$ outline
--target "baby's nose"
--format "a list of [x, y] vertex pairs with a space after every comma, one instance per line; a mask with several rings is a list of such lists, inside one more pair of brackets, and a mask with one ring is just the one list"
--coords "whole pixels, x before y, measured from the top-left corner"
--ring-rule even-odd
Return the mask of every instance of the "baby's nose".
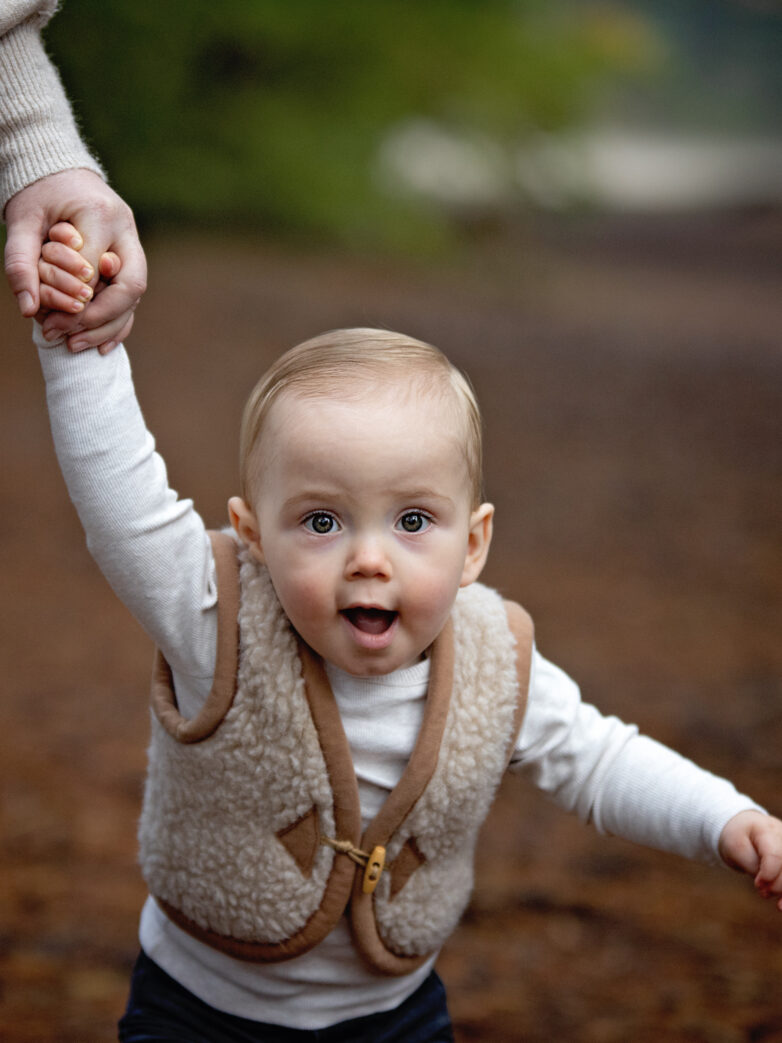
[[388, 578], [391, 574], [391, 563], [384, 542], [380, 537], [369, 534], [355, 538], [351, 545], [351, 549], [347, 563], [346, 572], [349, 577], [375, 577]]

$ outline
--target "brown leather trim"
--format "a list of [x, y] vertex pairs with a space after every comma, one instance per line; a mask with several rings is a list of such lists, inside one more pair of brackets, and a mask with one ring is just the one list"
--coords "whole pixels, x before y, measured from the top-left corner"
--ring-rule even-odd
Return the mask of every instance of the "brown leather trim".
[[[336, 702], [327, 677], [322, 659], [299, 639], [298, 647], [307, 698], [323, 755], [332, 790], [335, 834], [337, 838], [350, 840], [357, 846], [360, 839], [361, 818], [357, 783], [347, 738], [344, 731]], [[356, 865], [346, 854], [335, 853], [332, 867], [319, 908], [303, 928], [288, 944], [296, 947], [293, 954], [308, 951], [332, 930], [343, 914], [348, 903], [356, 872]]]
[[[379, 844], [385, 846], [419, 799], [435, 770], [449, 709], [453, 684], [454, 658], [453, 624], [450, 619], [432, 646], [430, 679], [425, 713], [420, 732], [407, 766], [399, 782], [365, 832], [362, 842], [365, 851]], [[351, 928], [355, 946], [366, 961], [384, 974], [395, 975], [410, 973], [425, 961], [429, 954], [416, 957], [396, 955], [388, 949], [380, 938], [374, 913], [373, 894], [363, 894], [361, 876], [356, 874], [351, 902]]]
[[314, 805], [310, 810], [294, 822], [275, 834], [277, 838], [294, 860], [301, 873], [307, 878], [311, 875], [320, 844], [320, 838], [317, 809]]
[[229, 535], [219, 532], [210, 532], [218, 583], [218, 628], [216, 662], [213, 684], [202, 709], [195, 718], [187, 719], [180, 712], [177, 705], [171, 669], [160, 650], [156, 649], [151, 692], [152, 706], [160, 722], [169, 734], [182, 743], [195, 743], [208, 738], [217, 728], [230, 708], [235, 695], [238, 657], [239, 568], [236, 543]]
[[[299, 639], [299, 650], [307, 697], [331, 784], [334, 803], [335, 831], [338, 839], [348, 839], [357, 846], [360, 841], [361, 817], [357, 781], [354, 770], [350, 749], [335, 699], [328, 680], [322, 659]], [[340, 856], [352, 865], [348, 856]]]
[[182, 912], [155, 895], [155, 900], [164, 912], [177, 926], [196, 939], [235, 958], [246, 962], [259, 963], [276, 962], [301, 955], [316, 946], [325, 935], [322, 929], [314, 926], [320, 919], [321, 910], [316, 911], [303, 929], [291, 939], [278, 943], [249, 942], [222, 935], [199, 925], [185, 916]]
[[512, 757], [526, 709], [529, 689], [534, 638], [534, 625], [530, 616], [519, 604], [505, 600], [504, 605], [509, 627], [516, 643], [516, 669], [518, 681], [518, 695], [511, 737], [508, 750], [508, 763]]
[[385, 846], [415, 805], [434, 774], [450, 705], [453, 682], [454, 660], [454, 645], [453, 624], [450, 618], [432, 646], [430, 676], [425, 711], [419, 734], [407, 765], [400, 779], [367, 829], [361, 841], [366, 851], [379, 844]]
[[[361, 822], [357, 782], [348, 745], [335, 700], [321, 659], [299, 640], [299, 652], [307, 697], [331, 783], [334, 802], [335, 829], [338, 837], [359, 843]], [[249, 962], [272, 962], [292, 958], [311, 950], [333, 929], [345, 910], [356, 874], [356, 866], [347, 855], [336, 853], [320, 905], [301, 930], [291, 938], [281, 943], [248, 942], [225, 936], [199, 926], [177, 909], [157, 897], [158, 904], [175, 923], [192, 936], [236, 958]]]
[[[357, 782], [348, 744], [322, 660], [303, 643], [298, 643], [305, 688], [332, 787], [336, 836], [368, 850], [381, 843], [384, 847], [420, 798], [435, 769], [450, 704], [454, 663], [453, 627], [450, 620], [433, 645], [429, 689], [422, 727], [404, 774], [361, 839], [361, 821]], [[425, 962], [429, 954], [413, 957], [397, 955], [386, 948], [378, 933], [371, 894], [362, 894], [362, 873], [346, 855], [336, 853], [320, 907], [297, 935], [281, 943], [255, 943], [223, 936], [201, 927], [162, 899], [156, 899], [168, 916], [187, 933], [234, 957], [249, 962], [268, 962], [291, 958], [309, 951], [330, 932], [351, 900], [351, 929], [358, 952], [379, 972], [392, 975], [408, 974]], [[238, 621], [238, 569], [235, 544], [230, 537], [212, 533], [219, 587], [218, 664], [215, 682], [202, 712], [191, 722], [178, 713], [168, 666], [162, 656], [162, 690], [153, 692], [153, 704], [165, 728], [181, 742], [196, 742], [212, 733], [226, 714], [234, 695], [238, 649], [238, 622], [231, 629], [230, 620]], [[516, 660], [519, 690], [509, 754], [510, 758], [526, 706], [532, 651], [532, 621], [519, 605], [505, 602], [508, 623], [516, 642]], [[398, 856], [390, 870], [396, 894], [416, 868], [415, 851], [411, 858]]]
[[390, 896], [391, 900], [401, 891], [414, 872], [426, 862], [426, 858], [419, 849], [414, 838], [409, 838], [406, 842], [397, 856], [386, 869], [391, 879]]

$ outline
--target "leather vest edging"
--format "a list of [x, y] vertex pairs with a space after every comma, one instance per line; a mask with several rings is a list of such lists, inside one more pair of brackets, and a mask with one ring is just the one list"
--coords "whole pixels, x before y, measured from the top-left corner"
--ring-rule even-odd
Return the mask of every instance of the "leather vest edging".
[[[375, 971], [387, 974], [408, 974], [440, 946], [457, 923], [471, 892], [475, 839], [514, 746], [525, 704], [532, 649], [532, 621], [517, 605], [502, 605], [498, 595], [483, 587], [455, 607], [454, 615], [433, 645], [429, 691], [421, 730], [402, 778], [362, 837], [357, 785], [348, 744], [321, 659], [296, 638], [277, 603], [253, 624], [266, 632], [262, 648], [283, 648], [268, 668], [271, 685], [280, 670], [297, 676], [299, 711], [288, 722], [283, 688], [248, 706], [234, 704], [238, 679], [251, 689], [256, 670], [246, 661], [260, 654], [242, 627], [242, 656], [238, 656], [237, 609], [240, 605], [236, 541], [224, 534], [211, 534], [219, 580], [218, 652], [214, 686], [199, 716], [187, 722], [178, 712], [170, 668], [158, 652], [153, 683], [153, 734], [145, 808], [140, 829], [142, 867], [150, 889], [168, 915], [193, 936], [240, 959], [261, 962], [284, 960], [308, 951], [331, 931], [347, 908], [356, 948]], [[256, 787], [266, 802], [272, 773], [282, 776], [287, 801], [298, 747], [315, 766], [309, 788], [290, 793], [291, 807], [280, 806], [265, 835], [241, 840], [242, 809], [231, 805]], [[364, 893], [363, 873], [348, 856], [320, 842], [324, 834], [367, 852], [381, 844], [389, 855], [375, 892]], [[258, 763], [245, 762], [245, 790], [236, 795], [222, 776], [247, 757], [232, 737], [244, 734], [257, 749]], [[271, 851], [267, 875], [242, 895], [222, 878], [256, 872], [255, 861]], [[242, 566], [242, 588], [271, 582], [247, 555]], [[261, 727], [255, 717], [271, 702], [284, 719]], [[266, 738], [276, 728], [287, 753], [276, 766], [265, 763], [277, 749], [274, 737]], [[255, 924], [242, 908], [256, 898], [268, 905]], [[186, 820], [178, 838], [160, 836], [180, 816]], [[239, 815], [234, 833], [219, 821]], [[292, 749], [288, 740], [290, 727], [297, 729]], [[254, 857], [242, 862], [245, 845]], [[461, 647], [454, 649], [455, 625]], [[189, 865], [201, 859], [206, 868]]]

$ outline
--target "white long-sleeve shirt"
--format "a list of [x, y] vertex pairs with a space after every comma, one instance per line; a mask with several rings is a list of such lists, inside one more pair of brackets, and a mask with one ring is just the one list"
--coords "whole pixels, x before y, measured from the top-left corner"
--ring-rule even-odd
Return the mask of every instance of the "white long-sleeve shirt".
[[[185, 716], [195, 715], [211, 687], [216, 645], [216, 588], [213, 558], [203, 522], [191, 503], [169, 488], [166, 471], [136, 401], [127, 356], [121, 347], [104, 357], [90, 351], [71, 357], [63, 347], [45, 348], [38, 337], [52, 428], [60, 465], [85, 530], [89, 549], [114, 589], [165, 654], [172, 667], [179, 705]], [[757, 806], [728, 784], [614, 717], [606, 717], [582, 701], [576, 684], [535, 650], [527, 709], [510, 768], [524, 775], [556, 802], [601, 831], [703, 861], [718, 861], [717, 844], [724, 825], [736, 813]], [[344, 920], [316, 949], [279, 964], [245, 964], [201, 943], [177, 928], [150, 898], [141, 913], [141, 946], [166, 972], [213, 1007], [244, 1017], [304, 1029], [322, 1028], [345, 1019], [392, 1008], [408, 997], [428, 974], [435, 957], [411, 975], [384, 979], [368, 970], [355, 952]], [[373, 818], [403, 772], [423, 717], [429, 665], [426, 660], [391, 675], [361, 679], [327, 667], [353, 758], [364, 826]]]

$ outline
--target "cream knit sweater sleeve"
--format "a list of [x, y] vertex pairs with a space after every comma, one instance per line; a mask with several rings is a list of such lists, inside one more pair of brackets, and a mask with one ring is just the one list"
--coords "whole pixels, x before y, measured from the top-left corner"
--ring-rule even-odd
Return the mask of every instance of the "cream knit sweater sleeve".
[[40, 33], [57, 8], [56, 0], [3, 0], [0, 4], [0, 212], [4, 210], [9, 199], [23, 188], [45, 176], [70, 168], [87, 168], [103, 176], [101, 167], [90, 154], [81, 140], [72, 111], [57, 72], [44, 51]]

